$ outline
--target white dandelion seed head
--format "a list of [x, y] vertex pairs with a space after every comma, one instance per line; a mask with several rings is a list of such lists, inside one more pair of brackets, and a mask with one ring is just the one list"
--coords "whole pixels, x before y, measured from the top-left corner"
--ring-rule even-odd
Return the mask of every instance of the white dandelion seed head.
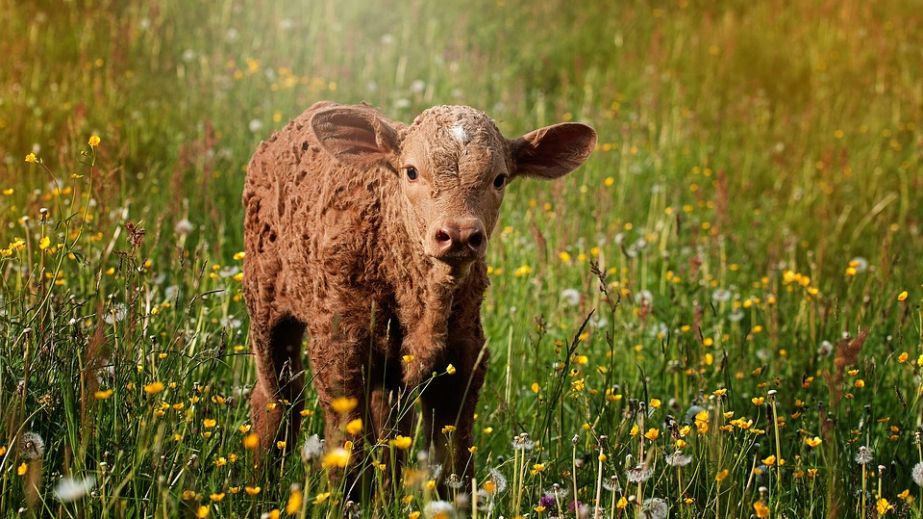
[[642, 462], [629, 469], [626, 473], [626, 477], [629, 483], [638, 483], [647, 481], [651, 477], [652, 471], [650, 467], [646, 462]]
[[502, 493], [507, 487], [507, 480], [505, 476], [496, 468], [491, 468], [489, 472], [490, 476], [496, 487], [495, 489], [495, 493], [498, 494]]
[[438, 501], [431, 501], [424, 506], [424, 515], [427, 519], [431, 519], [437, 517], [455, 517], [455, 508], [449, 501], [436, 500]]
[[513, 450], [522, 450], [529, 451], [533, 449], [536, 443], [530, 439], [527, 433], [522, 433], [514, 437], [512, 444]]
[[545, 491], [545, 495], [558, 499], [562, 499], [566, 497], [569, 493], [569, 488], [558, 484], [554, 484], [551, 488]]
[[54, 495], [57, 500], [64, 503], [68, 503], [73, 502], [89, 494], [95, 485], [95, 477], [91, 476], [81, 479], [76, 479], [69, 477], [64, 477], [59, 480], [54, 489]]
[[923, 462], [919, 462], [913, 466], [911, 474], [913, 481], [919, 486], [923, 487]]
[[184, 218], [175, 223], [174, 231], [177, 236], [182, 237], [189, 235], [190, 233], [194, 231], [195, 227], [188, 219]]
[[641, 515], [646, 519], [664, 519], [668, 516], [669, 508], [666, 502], [660, 498], [649, 498], [643, 501]]
[[714, 290], [712, 294], [712, 300], [716, 303], [721, 303], [726, 302], [730, 300], [732, 295], [730, 291], [722, 288], [717, 288], [719, 289]]
[[613, 492], [621, 492], [621, 488], [618, 477], [619, 476], [613, 475], [603, 481], [603, 487], [606, 491]]
[[422, 79], [417, 79], [412, 82], [410, 86], [410, 91], [418, 94], [423, 92], [426, 88], [426, 84]]
[[457, 474], [453, 473], [448, 476], [446, 480], [446, 485], [453, 489], [461, 489], [464, 485], [464, 480]]
[[305, 440], [305, 442], [301, 450], [301, 457], [303, 462], [307, 463], [320, 457], [323, 452], [323, 443], [317, 434], [313, 434]]
[[263, 122], [259, 119], [253, 119], [249, 122], [248, 127], [251, 132], [256, 133], [260, 131], [263, 127]]
[[650, 291], [645, 289], [638, 292], [635, 297], [637, 303], [650, 306], [652, 305], [654, 300], [653, 295]]
[[861, 465], [865, 465], [871, 462], [873, 458], [873, 450], [866, 446], [860, 446], [856, 455], [855, 456], [855, 462]]
[[109, 311], [104, 318], [104, 320], [107, 324], [111, 324], [122, 321], [126, 317], [127, 313], [127, 306], [123, 303], [117, 303], [111, 307]]
[[41, 436], [37, 433], [29, 431], [23, 434], [19, 441], [19, 448], [20, 456], [24, 459], [30, 461], [39, 459], [43, 457], [45, 450], [45, 445]]
[[564, 301], [571, 306], [578, 306], [581, 300], [581, 295], [579, 291], [573, 288], [568, 288], [561, 291], [560, 298]]
[[863, 257], [857, 256], [851, 260], [849, 264], [854, 266], [857, 273], [862, 273], [868, 271], [869, 264], [867, 260]]
[[833, 346], [830, 341], [824, 340], [818, 347], [817, 352], [818, 356], [825, 357], [829, 356], [833, 350]]
[[683, 467], [689, 464], [692, 460], [692, 456], [684, 453], [679, 450], [665, 456], [665, 462], [670, 466]]

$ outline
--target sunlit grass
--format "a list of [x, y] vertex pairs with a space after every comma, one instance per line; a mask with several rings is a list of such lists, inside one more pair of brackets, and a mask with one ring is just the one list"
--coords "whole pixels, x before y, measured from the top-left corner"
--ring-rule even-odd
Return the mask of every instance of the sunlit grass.
[[[618, 517], [794, 517], [921, 516], [921, 371], [923, 367], [923, 280], [920, 19], [904, 2], [767, 3], [717, 6], [680, 1], [657, 6], [619, 2], [507, 2], [423, 3], [370, 7], [361, 2], [69, 3], [3, 6], [0, 89], [0, 411], [0, 514], [109, 517], [340, 516], [344, 510], [393, 517], [594, 515]], [[554, 184], [512, 183], [489, 253], [491, 284], [483, 315], [492, 355], [475, 428], [476, 489], [451, 487], [440, 495], [419, 422], [410, 437], [391, 435], [356, 457], [349, 444], [320, 449], [321, 414], [310, 392], [301, 436], [276, 445], [280, 462], [258, 465], [248, 417], [248, 394], [253, 378], [241, 288], [243, 167], [259, 141], [318, 99], [371, 103], [404, 121], [432, 103], [465, 103], [486, 110], [509, 136], [569, 118], [593, 123], [600, 135], [599, 148], [584, 169]], [[347, 504], [335, 470], [361, 463], [371, 484], [359, 503]], [[399, 452], [411, 460], [399, 479], [389, 471]], [[346, 433], [359, 436], [363, 424], [351, 423]]]

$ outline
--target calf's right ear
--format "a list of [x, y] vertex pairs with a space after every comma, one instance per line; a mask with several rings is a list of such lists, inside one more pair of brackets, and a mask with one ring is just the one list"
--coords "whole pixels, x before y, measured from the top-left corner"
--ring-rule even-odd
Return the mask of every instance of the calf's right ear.
[[310, 122], [313, 131], [324, 149], [345, 163], [362, 166], [368, 166], [378, 164], [386, 164], [395, 169], [400, 147], [399, 131], [369, 108], [342, 106], [336, 106], [319, 111], [313, 115]]

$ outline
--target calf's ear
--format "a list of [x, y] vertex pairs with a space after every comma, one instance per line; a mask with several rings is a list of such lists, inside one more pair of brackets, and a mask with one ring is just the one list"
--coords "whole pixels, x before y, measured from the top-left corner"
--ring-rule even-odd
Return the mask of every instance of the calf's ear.
[[399, 153], [400, 139], [397, 129], [377, 114], [371, 108], [348, 106], [335, 106], [319, 111], [313, 115], [310, 122], [312, 129], [323, 148], [343, 162], [358, 165], [388, 164], [393, 168]]
[[513, 176], [529, 176], [546, 179], [554, 179], [565, 175], [583, 164], [595, 148], [598, 136], [593, 128], [585, 124], [568, 122], [556, 124], [537, 129], [511, 141], [510, 146], [514, 167]]

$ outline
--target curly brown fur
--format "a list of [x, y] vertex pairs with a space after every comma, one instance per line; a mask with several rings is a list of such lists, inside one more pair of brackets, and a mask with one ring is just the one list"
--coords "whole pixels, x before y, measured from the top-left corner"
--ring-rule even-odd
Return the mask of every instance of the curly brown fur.
[[[363, 417], [370, 445], [396, 428], [406, 435], [409, 420], [395, 420], [394, 405], [397, 393], [429, 381], [421, 395], [427, 436], [445, 473], [470, 477], [474, 468], [468, 454], [475, 406], [486, 370], [485, 336], [480, 321], [480, 308], [488, 281], [483, 254], [498, 217], [506, 181], [521, 176], [556, 178], [578, 167], [595, 147], [596, 135], [590, 127], [572, 122], [543, 128], [514, 140], [505, 139], [487, 115], [469, 107], [441, 106], [428, 109], [409, 126], [389, 120], [369, 106], [319, 102], [260, 145], [250, 162], [243, 197], [245, 208], [245, 295], [251, 318], [251, 346], [258, 372], [251, 402], [251, 418], [266, 450], [278, 439], [297, 438], [305, 377], [301, 356], [305, 330], [310, 337], [309, 352], [315, 390], [324, 409], [327, 446], [343, 445], [345, 423]], [[334, 412], [330, 403], [341, 395], [358, 399], [357, 409], [343, 416]], [[447, 425], [456, 426], [450, 446], [440, 432]], [[433, 372], [444, 373], [450, 363], [457, 371], [429, 380]], [[287, 427], [282, 427], [283, 409], [289, 409]], [[364, 448], [359, 438], [353, 438], [357, 450]]]

